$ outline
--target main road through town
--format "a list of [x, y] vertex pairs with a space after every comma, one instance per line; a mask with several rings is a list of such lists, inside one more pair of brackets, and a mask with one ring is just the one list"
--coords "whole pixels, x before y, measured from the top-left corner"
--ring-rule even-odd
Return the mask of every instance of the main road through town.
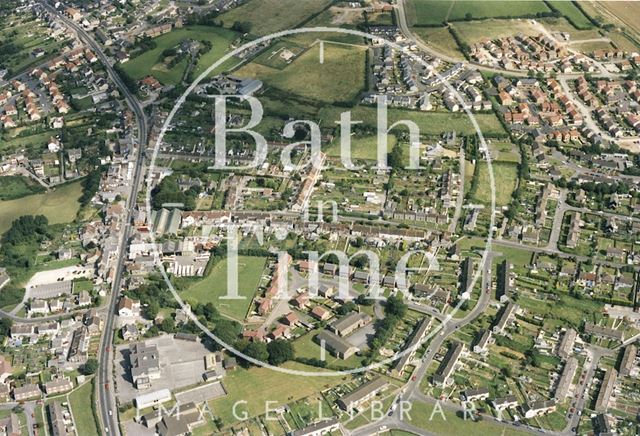
[[126, 221], [122, 224], [119, 243], [120, 247], [115, 274], [112, 284], [112, 290], [99, 350], [98, 394], [100, 412], [104, 433], [111, 434], [120, 434], [117, 415], [114, 388], [111, 377], [113, 360], [113, 351], [112, 345], [116, 307], [122, 283], [122, 274], [128, 241], [131, 235], [131, 222], [141, 178], [144, 171], [144, 149], [148, 140], [147, 121], [146, 116], [138, 99], [130, 91], [113, 67], [111, 62], [101, 47], [87, 32], [43, 0], [42, 4], [48, 11], [59, 19], [85, 43], [92, 49], [104, 65], [109, 76], [125, 98], [128, 106], [134, 114], [136, 119], [138, 139], [138, 147], [131, 152], [135, 154], [135, 168], [129, 194], [126, 205]]

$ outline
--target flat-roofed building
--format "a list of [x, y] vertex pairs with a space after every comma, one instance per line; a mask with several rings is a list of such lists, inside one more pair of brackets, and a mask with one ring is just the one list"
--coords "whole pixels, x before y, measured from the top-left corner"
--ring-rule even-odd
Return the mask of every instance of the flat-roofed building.
[[331, 332], [323, 329], [315, 338], [315, 341], [322, 346], [324, 346], [330, 353], [339, 358], [345, 360], [354, 355], [358, 350], [357, 348], [342, 338]]
[[558, 347], [558, 354], [561, 358], [565, 359], [569, 357], [572, 353], [574, 344], [577, 337], [577, 333], [575, 329], [570, 328], [565, 331]]
[[554, 397], [556, 401], [561, 402], [565, 399], [568, 393], [570, 388], [578, 366], [578, 360], [574, 357], [569, 357], [566, 362], [558, 382], [555, 390]]
[[133, 344], [129, 346], [129, 359], [133, 384], [137, 386], [137, 381], [142, 378], [153, 379], [160, 378], [160, 374], [159, 353], [156, 345], [147, 345], [144, 342]]
[[367, 314], [363, 312], [353, 312], [333, 322], [329, 325], [329, 329], [334, 333], [342, 337], [347, 336], [356, 330], [365, 326], [371, 322], [372, 318]]
[[605, 375], [602, 383], [596, 400], [595, 409], [596, 413], [602, 413], [606, 412], [609, 406], [610, 399], [614, 389], [618, 374], [617, 370], [613, 369], [609, 369]]
[[348, 411], [358, 407], [362, 404], [376, 396], [380, 392], [384, 391], [388, 386], [388, 382], [381, 377], [377, 377], [365, 383], [350, 393], [340, 398], [337, 402], [339, 407], [343, 410]]
[[437, 385], [445, 385], [452, 374], [455, 368], [455, 366], [460, 355], [464, 349], [464, 345], [461, 343], [454, 343], [449, 349], [433, 377], [433, 382]]
[[139, 395], [140, 396], [135, 397], [135, 404], [138, 409], [143, 409], [161, 404], [171, 400], [171, 390], [164, 388], [159, 390]]

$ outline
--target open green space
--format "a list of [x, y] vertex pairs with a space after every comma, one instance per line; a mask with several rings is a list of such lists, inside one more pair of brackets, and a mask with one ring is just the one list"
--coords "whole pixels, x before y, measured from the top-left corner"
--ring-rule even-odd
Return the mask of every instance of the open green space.
[[343, 45], [326, 42], [324, 46], [323, 63], [320, 63], [320, 44], [315, 44], [284, 69], [275, 69], [256, 63], [248, 64], [237, 71], [238, 75], [242, 77], [248, 76], [263, 80], [267, 86], [271, 86], [283, 91], [295, 94], [318, 101], [330, 103], [335, 102], [349, 102], [355, 100], [364, 89], [365, 85], [366, 48], [357, 46]]
[[207, 276], [194, 284], [181, 294], [182, 298], [203, 304], [212, 302], [221, 313], [238, 320], [244, 320], [261, 278], [265, 264], [266, 259], [262, 257], [238, 256], [238, 295], [245, 299], [228, 299], [220, 298], [227, 295], [227, 259], [218, 261]]
[[432, 47], [441, 53], [462, 59], [464, 56], [448, 28], [444, 27], [416, 27], [412, 29], [412, 33], [419, 38], [426, 44]]
[[78, 200], [82, 193], [82, 187], [80, 182], [73, 182], [56, 188], [48, 192], [39, 194], [30, 195], [16, 200], [0, 201], [0, 233], [4, 233], [10, 227], [12, 222], [17, 218], [24, 215], [43, 215], [47, 217], [50, 224], [56, 224], [70, 222], [75, 218], [80, 206]]
[[275, 43], [256, 57], [253, 61], [265, 66], [278, 69], [283, 69], [287, 66], [299, 55], [305, 50], [305, 47], [289, 40], [280, 40]]
[[213, 44], [211, 50], [200, 56], [194, 71], [195, 76], [201, 73], [223, 55], [228, 49], [236, 34], [228, 29], [204, 26], [186, 26], [155, 38], [156, 47], [141, 54], [122, 65], [122, 69], [133, 79], [138, 80], [148, 75], [152, 75], [165, 85], [176, 84], [180, 82], [190, 59], [187, 57], [171, 67], [163, 61], [163, 51], [177, 47], [184, 40], [209, 41]]
[[[308, 377], [290, 374], [261, 367], [253, 367], [248, 369], [240, 368], [227, 374], [224, 380], [224, 384], [228, 394], [223, 398], [214, 400], [209, 403], [214, 414], [222, 418], [224, 425], [228, 425], [236, 422], [233, 412], [234, 404], [239, 401], [246, 401], [246, 404], [241, 404], [237, 406], [239, 417], [245, 409], [250, 417], [265, 414], [265, 405], [267, 401], [274, 401], [278, 403], [272, 403], [273, 408], [304, 398], [341, 383], [351, 377]], [[313, 372], [317, 373], [323, 370], [294, 362], [287, 362], [281, 367], [296, 370]]]
[[83, 435], [92, 436], [98, 436], [97, 425], [94, 418], [93, 409], [92, 393], [93, 383], [91, 382], [83, 385], [68, 396], [76, 427], [81, 431]]
[[294, 28], [321, 11], [328, 6], [331, 2], [330, 0], [251, 0], [238, 7], [232, 9], [218, 17], [223, 21], [225, 26], [231, 27], [235, 22], [250, 23], [250, 33], [257, 35], [265, 35], [282, 30]]
[[[517, 181], [517, 165], [511, 162], [492, 162], [492, 166], [495, 184], [496, 207], [510, 204], [512, 194], [516, 187]], [[486, 204], [491, 204], [491, 181], [488, 166], [484, 161], [479, 163], [479, 167], [477, 188], [473, 198], [476, 201]]]
[[[442, 112], [429, 112], [389, 108], [387, 113], [389, 126], [397, 121], [406, 120], [416, 122], [422, 134], [431, 135], [440, 135], [445, 132], [455, 131], [460, 135], [468, 135], [476, 132], [468, 116], [462, 113]], [[496, 136], [507, 136], [499, 121], [493, 113], [480, 113], [473, 115], [485, 137]], [[353, 121], [363, 121], [364, 125], [375, 128], [377, 124], [377, 108], [372, 106], [355, 106], [351, 111]], [[336, 106], [327, 106], [320, 111], [320, 120], [331, 125], [336, 121], [340, 121], [340, 113], [348, 109]], [[406, 127], [398, 126], [398, 132], [407, 132]]]
[[585, 29], [593, 27], [592, 23], [589, 20], [581, 10], [571, 1], [553, 0], [549, 0], [548, 2], [552, 7], [556, 9], [572, 23], [576, 28], [581, 29]]
[[532, 16], [539, 13], [547, 13], [551, 11], [543, 1], [523, 1], [495, 0], [479, 1], [471, 0], [464, 1], [452, 0], [448, 1], [418, 0], [410, 0], [407, 5], [407, 18], [410, 25], [437, 25], [445, 21], [458, 21], [468, 19], [490, 18], [494, 17], [509, 18]]
[[[373, 160], [377, 160], [377, 136], [359, 136], [351, 138], [351, 159]], [[341, 157], [341, 148], [340, 139], [336, 138], [324, 151], [328, 156], [335, 157]], [[387, 135], [387, 152], [391, 151], [392, 147], [397, 143], [397, 138], [393, 135]]]
[[26, 196], [32, 194], [44, 191], [43, 187], [30, 179], [23, 176], [2, 176], [0, 179], [0, 200], [9, 200], [21, 198]]
[[408, 422], [415, 426], [436, 434], [444, 436], [449, 435], [454, 436], [466, 434], [473, 435], [479, 434], [512, 436], [516, 436], [528, 434], [527, 432], [520, 431], [508, 425], [501, 425], [491, 421], [483, 420], [475, 422], [470, 419], [464, 419], [461, 415], [448, 409], [443, 409], [443, 414], [440, 413], [440, 409], [436, 408], [434, 413], [435, 404], [428, 404], [421, 402], [413, 402], [411, 410], [409, 414]]

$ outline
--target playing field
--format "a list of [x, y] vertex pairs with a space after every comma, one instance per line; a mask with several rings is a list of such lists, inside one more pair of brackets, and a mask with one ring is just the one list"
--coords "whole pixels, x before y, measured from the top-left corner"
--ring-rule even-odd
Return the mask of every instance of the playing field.
[[[512, 194], [515, 189], [517, 181], [517, 168], [515, 163], [507, 162], [492, 162], [492, 166], [496, 189], [496, 206], [504, 206], [510, 203]], [[478, 174], [479, 179], [476, 192], [472, 200], [486, 204], [491, 204], [491, 183], [487, 163], [481, 160]]]
[[265, 35], [282, 30], [294, 28], [299, 25], [304, 21], [321, 11], [332, 2], [329, 0], [252, 0], [223, 14], [218, 18], [222, 20], [227, 27], [231, 27], [235, 21], [252, 23], [250, 33], [257, 35]]
[[25, 215], [45, 215], [48, 219], [50, 224], [64, 223], [73, 221], [80, 206], [78, 199], [82, 193], [82, 188], [80, 182], [75, 182], [58, 187], [54, 190], [44, 193], [31, 195], [19, 199], [6, 201], [0, 201], [0, 233], [3, 233], [10, 228], [12, 222], [19, 217]]
[[322, 102], [330, 103], [335, 102], [350, 102], [363, 91], [365, 84], [366, 51], [364, 47], [344, 45], [326, 42], [323, 49], [323, 62], [320, 64], [320, 43], [316, 44], [310, 48], [289, 65], [282, 69], [274, 69], [256, 63], [252, 63], [238, 70], [236, 74], [242, 77], [253, 77], [264, 81], [267, 86], [271, 86], [280, 90]]
[[163, 50], [175, 48], [183, 41], [188, 40], [202, 41], [206, 40], [212, 42], [212, 49], [200, 57], [194, 71], [196, 76], [204, 70], [227, 52], [230, 44], [235, 37], [235, 33], [227, 29], [217, 27], [199, 26], [188, 26], [180, 29], [176, 29], [152, 40], [157, 44], [156, 48], [145, 52], [127, 62], [122, 65], [123, 70], [130, 75], [133, 79], [138, 80], [148, 75], [152, 75], [165, 85], [176, 84], [180, 82], [189, 62], [188, 56], [170, 69], [163, 61]]
[[469, 13], [472, 19], [499, 17], [520, 17], [532, 15], [541, 12], [551, 12], [543, 1], [519, 1], [497, 0], [478, 1], [472, 0], [463, 1], [453, 0], [449, 1], [415, 0], [410, 0], [407, 5], [406, 15], [410, 25], [437, 25], [446, 20], [451, 21], [457, 21], [464, 20]]
[[183, 299], [204, 304], [211, 301], [221, 313], [238, 320], [244, 320], [263, 273], [266, 259], [261, 257], [238, 256], [238, 294], [245, 299], [220, 299], [227, 294], [227, 259], [220, 260], [212, 269], [209, 275], [180, 294]]
[[[422, 134], [433, 135], [439, 135], [445, 132], [455, 131], [459, 134], [475, 134], [475, 129], [468, 116], [463, 113], [441, 112], [428, 112], [390, 108], [387, 115], [389, 125], [401, 120], [409, 120], [415, 122], [420, 129]], [[493, 113], [483, 113], [474, 115], [482, 132], [486, 135], [507, 135], [499, 121]], [[358, 106], [351, 109], [353, 121], [361, 120], [364, 124], [375, 128], [377, 124], [377, 108], [368, 106]], [[347, 109], [335, 106], [327, 106], [320, 111], [320, 118], [324, 124], [329, 125], [340, 120], [340, 113]], [[406, 132], [406, 128], [400, 126], [397, 130]]]
[[[247, 411], [249, 416], [263, 415], [268, 401], [276, 402], [271, 404], [271, 408], [276, 408], [314, 394], [340, 383], [344, 383], [344, 377], [307, 377], [288, 374], [261, 367], [254, 367], [247, 369], [240, 368], [227, 374], [224, 380], [224, 385], [228, 393], [226, 397], [211, 401], [209, 404], [215, 415], [221, 417], [226, 426], [239, 420], [233, 416], [234, 403], [241, 401], [246, 401], [246, 403], [239, 403], [237, 407], [237, 416], [241, 416], [243, 411]], [[287, 362], [281, 366], [287, 368], [318, 373], [321, 369], [294, 362]]]

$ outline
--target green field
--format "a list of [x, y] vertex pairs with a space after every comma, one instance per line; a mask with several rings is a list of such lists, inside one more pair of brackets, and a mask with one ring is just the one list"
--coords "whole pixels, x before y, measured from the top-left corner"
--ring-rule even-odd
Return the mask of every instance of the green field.
[[289, 63], [296, 58], [292, 58], [288, 63], [281, 55], [287, 51], [291, 52], [295, 56], [297, 56], [304, 51], [305, 47], [294, 42], [286, 40], [278, 41], [258, 55], [253, 61], [256, 62], [267, 67], [279, 69], [283, 69], [289, 65]]
[[334, 43], [325, 42], [324, 47], [324, 61], [321, 65], [319, 61], [320, 51], [320, 44], [314, 45], [285, 68], [281, 70], [267, 67], [256, 63], [251, 63], [237, 71], [237, 75], [244, 77], [248, 76], [263, 80], [267, 86], [271, 86], [283, 91], [326, 103], [339, 102], [349, 102], [355, 99], [365, 88], [365, 71], [366, 61], [365, 48], [357, 46], [338, 45]]
[[[316, 330], [312, 330], [296, 339], [293, 343], [296, 357], [311, 359], [319, 359], [321, 354], [321, 348], [313, 339], [321, 330], [317, 328]], [[362, 357], [355, 355], [346, 360], [335, 357], [328, 352], [326, 354], [327, 368], [335, 370], [344, 370], [359, 367], [362, 365]]]
[[330, 4], [331, 0], [252, 0], [223, 14], [219, 17], [224, 23], [228, 27], [232, 26], [235, 21], [251, 23], [250, 33], [257, 35], [265, 35], [282, 30], [291, 29], [296, 27], [322, 10]]
[[478, 435], [482, 434], [491, 435], [514, 436], [525, 435], [529, 433], [519, 431], [508, 425], [501, 425], [490, 421], [484, 420], [478, 422], [474, 422], [469, 419], [465, 420], [455, 412], [448, 409], [443, 409], [444, 414], [444, 418], [437, 407], [434, 414], [434, 404], [428, 404], [421, 402], [413, 402], [409, 415], [408, 422], [413, 425], [439, 435], [445, 436], [449, 435], [454, 436], [467, 434], [472, 435]]
[[44, 191], [43, 187], [30, 179], [23, 176], [2, 176], [0, 179], [0, 201], [5, 200], [9, 200], [21, 198], [28, 195]]
[[432, 47], [439, 52], [449, 56], [456, 57], [462, 59], [464, 56], [455, 40], [451, 34], [448, 28], [442, 27], [416, 27], [412, 29], [412, 33], [421, 39], [426, 44]]
[[589, 20], [579, 8], [571, 1], [554, 0], [550, 0], [549, 4], [556, 9], [572, 23], [576, 28], [581, 29], [587, 29], [593, 27], [592, 23]]
[[138, 80], [148, 75], [152, 75], [165, 85], [176, 84], [180, 82], [189, 62], [188, 57], [179, 62], [169, 69], [162, 61], [162, 54], [164, 50], [173, 48], [185, 40], [209, 40], [212, 44], [212, 49], [200, 57], [193, 73], [197, 76], [227, 52], [231, 43], [236, 36], [235, 32], [218, 27], [196, 26], [188, 26], [180, 29], [176, 29], [152, 40], [157, 44], [156, 48], [145, 52], [123, 64], [122, 69], [134, 79]]
[[202, 303], [212, 302], [221, 313], [238, 320], [244, 320], [259, 283], [265, 264], [266, 259], [261, 257], [238, 256], [238, 274], [239, 278], [238, 289], [238, 294], [246, 299], [231, 299], [227, 300], [219, 298], [227, 294], [227, 260], [220, 260], [212, 269], [208, 276], [194, 284], [185, 291], [181, 293], [181, 297], [186, 300]]
[[522, 17], [550, 11], [544, 2], [536, 0], [526, 1], [492, 0], [482, 1], [468, 0], [464, 1], [452, 0], [448, 1], [432, 0], [410, 0], [406, 7], [407, 19], [410, 25], [437, 25], [446, 20], [451, 21], [457, 21], [464, 20], [469, 13], [472, 19], [499, 17]]
[[[265, 411], [265, 402], [270, 401], [275, 401], [271, 408], [280, 407], [287, 403], [291, 403], [299, 399], [307, 397], [337, 384], [343, 383], [345, 377], [309, 377], [287, 374], [267, 368], [253, 367], [249, 369], [240, 368], [233, 372], [228, 373], [224, 380], [224, 384], [228, 393], [226, 397], [214, 400], [209, 403], [214, 414], [221, 417], [226, 426], [237, 421], [233, 414], [234, 403], [243, 400], [248, 404], [238, 404], [238, 417], [246, 410], [249, 416], [263, 415]], [[294, 362], [287, 362], [281, 366], [290, 369], [320, 373], [321, 369]]]
[[[351, 137], [351, 159], [373, 160], [377, 160], [377, 136]], [[341, 146], [339, 136], [324, 150], [328, 156], [335, 157], [341, 157]], [[397, 143], [397, 139], [395, 135], [387, 135], [387, 144], [388, 152]]]
[[78, 199], [82, 193], [82, 188], [80, 182], [75, 182], [58, 187], [54, 190], [44, 193], [31, 195], [20, 199], [5, 201], [0, 201], [0, 233], [3, 233], [10, 228], [12, 222], [19, 217], [25, 215], [36, 215], [40, 214], [45, 215], [48, 219], [50, 224], [64, 223], [73, 221], [80, 206]]
[[[492, 166], [496, 188], [495, 192], [496, 198], [496, 206], [504, 206], [510, 203], [512, 194], [515, 189], [517, 181], [517, 167], [515, 163], [509, 162], [492, 162]], [[487, 162], [481, 161], [479, 171], [479, 180], [476, 192], [473, 197], [474, 201], [486, 204], [490, 204], [491, 200], [491, 186]]]
[[[388, 121], [389, 125], [401, 120], [407, 120], [414, 121], [420, 129], [422, 134], [437, 135], [454, 130], [459, 134], [467, 135], [476, 133], [475, 129], [467, 115], [463, 113], [441, 112], [426, 112], [414, 110], [407, 110], [388, 108]], [[493, 113], [482, 113], [474, 115], [482, 132], [486, 135], [496, 135], [507, 136], [499, 121]], [[351, 109], [353, 122], [362, 120], [364, 124], [375, 128], [377, 124], [377, 108], [368, 106], [357, 106]], [[348, 109], [335, 106], [327, 106], [320, 111], [320, 119], [331, 126], [335, 121], [340, 121], [340, 113]], [[406, 132], [406, 128], [398, 127], [399, 131]]]
[[92, 397], [93, 382], [89, 382], [72, 392], [69, 396], [69, 401], [76, 426], [81, 431], [83, 435], [92, 436], [98, 436], [97, 426], [94, 418], [93, 407], [97, 407], [93, 404]]

